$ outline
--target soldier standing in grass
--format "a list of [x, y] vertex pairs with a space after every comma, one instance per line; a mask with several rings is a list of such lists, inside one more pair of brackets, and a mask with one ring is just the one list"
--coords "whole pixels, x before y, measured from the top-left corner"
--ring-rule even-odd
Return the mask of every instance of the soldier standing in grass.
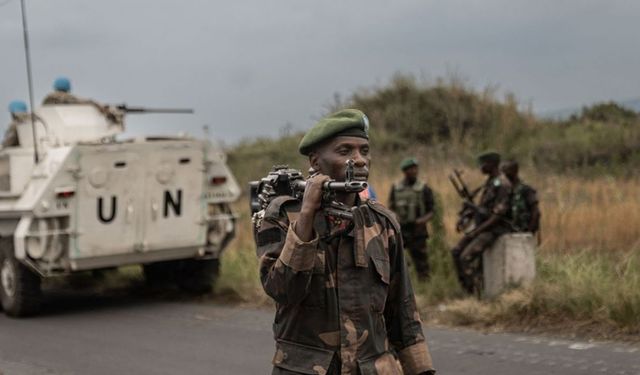
[[404, 174], [404, 178], [392, 186], [389, 199], [389, 208], [396, 214], [401, 226], [403, 240], [411, 255], [418, 275], [421, 280], [426, 280], [429, 276], [429, 268], [427, 242], [428, 236], [427, 223], [433, 218], [434, 210], [434, 199], [432, 190], [426, 184], [418, 179], [419, 165], [415, 158], [407, 158], [401, 162], [400, 167]]
[[512, 191], [511, 183], [500, 174], [500, 155], [495, 152], [485, 152], [478, 157], [478, 162], [483, 174], [487, 175], [487, 179], [483, 187], [480, 201], [475, 210], [474, 218], [475, 226], [473, 230], [465, 234], [456, 246], [452, 249], [452, 253], [460, 282], [466, 292], [479, 294], [482, 289], [483, 272], [482, 263], [482, 255], [484, 251], [490, 248], [500, 235], [513, 231], [509, 220], [510, 214], [510, 202]]
[[541, 217], [536, 190], [522, 181], [519, 177], [519, 164], [514, 160], [509, 160], [503, 164], [501, 170], [512, 186], [511, 213], [513, 228], [516, 232], [528, 232], [535, 234], [539, 231], [540, 221]]
[[362, 201], [356, 193], [336, 193], [336, 201], [343, 204], [353, 216], [352, 220], [328, 216], [323, 209], [323, 183], [329, 180], [345, 181], [346, 161], [354, 160], [355, 179], [367, 181], [370, 162], [367, 118], [360, 110], [346, 109], [323, 118], [303, 138], [299, 147], [299, 152], [308, 157], [310, 165], [317, 173], [308, 179], [302, 200], [284, 196], [273, 199], [265, 211], [257, 232], [257, 252], [260, 259], [260, 276], [264, 289], [277, 303], [274, 331], [276, 342], [273, 374], [369, 374], [390, 375], [434, 374], [431, 361], [403, 254], [400, 228], [392, 213], [374, 200]]

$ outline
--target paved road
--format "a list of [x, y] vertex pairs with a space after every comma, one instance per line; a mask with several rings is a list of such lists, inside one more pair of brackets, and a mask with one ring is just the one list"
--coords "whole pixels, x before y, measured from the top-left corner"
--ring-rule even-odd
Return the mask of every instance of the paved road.
[[[270, 328], [273, 312], [266, 310], [144, 297], [125, 296], [97, 297], [82, 295], [54, 296], [41, 316], [22, 320], [13, 320], [0, 315], [0, 374], [220, 374], [268, 374], [273, 345]], [[587, 343], [511, 334], [483, 334], [471, 331], [431, 328], [426, 330], [439, 374], [461, 375], [466, 374], [519, 375], [629, 374], [640, 375], [640, 347], [606, 343]]]

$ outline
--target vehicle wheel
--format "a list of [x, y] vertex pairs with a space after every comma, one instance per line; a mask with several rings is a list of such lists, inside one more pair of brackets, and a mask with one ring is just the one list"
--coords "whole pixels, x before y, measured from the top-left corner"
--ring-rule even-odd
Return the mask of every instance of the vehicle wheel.
[[190, 259], [192, 260], [183, 260], [176, 272], [176, 281], [179, 287], [185, 291], [196, 294], [204, 294], [212, 291], [214, 284], [219, 272], [219, 259], [197, 260]]
[[174, 282], [176, 270], [179, 265], [179, 261], [167, 261], [143, 265], [143, 273], [145, 278], [145, 282], [150, 286], [164, 286]]
[[31, 315], [38, 312], [41, 304], [41, 280], [39, 276], [15, 259], [13, 252], [13, 247], [12, 238], [4, 238], [0, 240], [0, 296], [2, 307], [6, 314], [13, 317], [21, 317]]

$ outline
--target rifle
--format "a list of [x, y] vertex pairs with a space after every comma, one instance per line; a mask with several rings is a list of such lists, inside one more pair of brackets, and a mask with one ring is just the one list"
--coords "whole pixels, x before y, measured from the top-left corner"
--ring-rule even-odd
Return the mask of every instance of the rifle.
[[[254, 218], [254, 222], [259, 219], [258, 216], [261, 210], [266, 209], [270, 202], [276, 197], [286, 195], [290, 196], [301, 201], [306, 187], [306, 181], [301, 172], [295, 169], [291, 169], [285, 165], [275, 165], [267, 176], [257, 181], [249, 182], [251, 193], [250, 207]], [[341, 203], [335, 201], [335, 193], [358, 193], [368, 188], [368, 182], [354, 180], [354, 160], [348, 160], [345, 176], [345, 181], [328, 181], [323, 184], [323, 210], [326, 215], [351, 220], [353, 217], [349, 207]]]
[[474, 218], [478, 215], [486, 216], [487, 214], [485, 210], [475, 204], [474, 201], [475, 197], [482, 188], [480, 187], [471, 192], [468, 188], [462, 176], [462, 172], [458, 169], [454, 169], [452, 174], [448, 176], [451, 183], [458, 194], [463, 201], [463, 205], [461, 209], [458, 213], [458, 220], [456, 224], [456, 229], [459, 233], [465, 231], [469, 226]]

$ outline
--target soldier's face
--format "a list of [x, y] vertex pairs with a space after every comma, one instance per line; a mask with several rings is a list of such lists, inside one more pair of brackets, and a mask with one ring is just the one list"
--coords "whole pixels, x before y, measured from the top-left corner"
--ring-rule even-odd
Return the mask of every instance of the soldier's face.
[[310, 156], [310, 163], [313, 168], [337, 181], [344, 181], [347, 161], [351, 159], [354, 161], [354, 179], [362, 181], [367, 181], [370, 162], [369, 143], [366, 139], [357, 137], [345, 136], [339, 136], [332, 139], [320, 146]]
[[517, 168], [510, 165], [506, 166], [503, 166], [501, 169], [504, 174], [508, 179], [513, 180], [518, 176], [518, 170]]
[[481, 165], [481, 169], [482, 173], [488, 175], [493, 173], [498, 170], [498, 164], [491, 162], [483, 162]]
[[405, 178], [407, 178], [409, 180], [416, 180], [418, 175], [418, 170], [419, 172], [418, 166], [412, 166], [410, 167], [405, 169], [404, 172]]

